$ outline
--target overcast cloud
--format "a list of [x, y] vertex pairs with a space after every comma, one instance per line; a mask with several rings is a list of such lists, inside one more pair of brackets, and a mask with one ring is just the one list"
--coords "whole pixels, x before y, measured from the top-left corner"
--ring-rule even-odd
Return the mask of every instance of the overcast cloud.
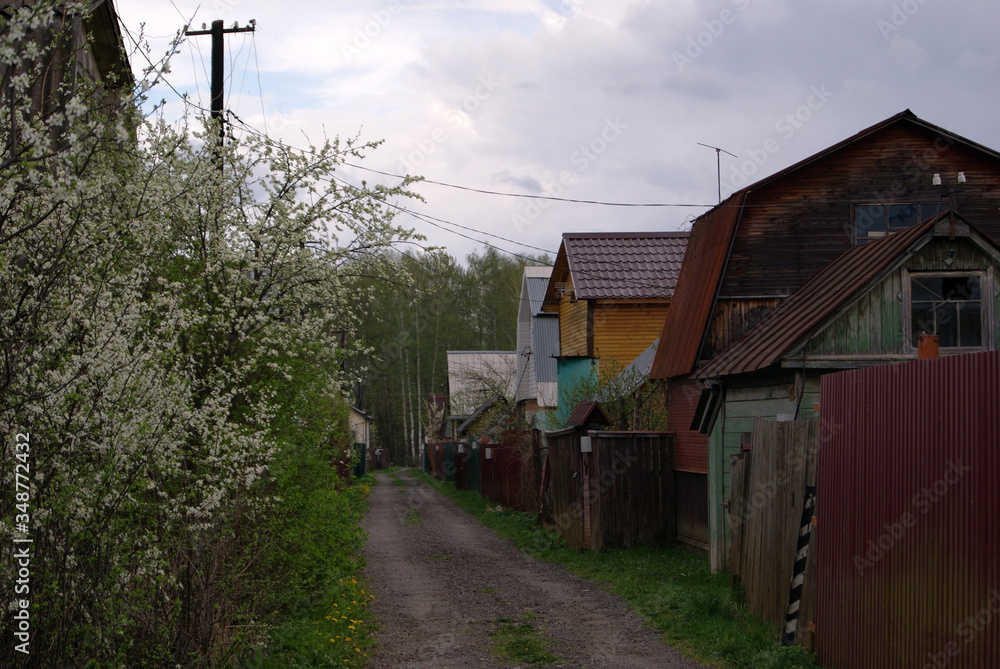
[[[986, 0], [719, 0], [700, 2], [685, 0], [379, 0], [371, 2], [208, 0], [117, 0], [120, 17], [130, 34], [138, 35], [141, 22], [155, 54], [189, 17], [196, 28], [215, 19], [242, 25], [256, 18], [256, 34], [228, 36], [226, 105], [249, 124], [298, 147], [325, 134], [386, 140], [365, 166], [475, 188], [613, 202], [713, 204], [717, 201], [716, 154], [698, 142], [720, 147], [739, 157], [722, 156], [722, 194], [775, 172], [904, 109], [989, 147], [1000, 149], [1000, 42], [1000, 5]], [[482, 234], [489, 233], [556, 253], [562, 232], [684, 229], [705, 207], [626, 208], [505, 198], [422, 183], [417, 189], [427, 200], [409, 205], [419, 212], [480, 231], [457, 230], [510, 252], [536, 254], [537, 250]], [[174, 88], [208, 108], [210, 37], [194, 37], [182, 46], [167, 77]], [[461, 259], [482, 244], [403, 215], [400, 220]], [[171, 115], [179, 115], [181, 104], [172, 90], [160, 88]], [[354, 181], [382, 177], [352, 169], [344, 175]]]

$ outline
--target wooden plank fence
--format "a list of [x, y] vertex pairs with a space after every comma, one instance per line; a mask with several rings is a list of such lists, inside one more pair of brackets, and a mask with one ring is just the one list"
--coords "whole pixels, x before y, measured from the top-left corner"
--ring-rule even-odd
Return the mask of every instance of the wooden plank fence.
[[784, 633], [792, 594], [794, 612], [798, 618], [791, 631], [797, 644], [811, 647], [812, 639], [808, 624], [813, 620], [815, 608], [815, 533], [810, 532], [804, 573], [796, 583], [799, 591], [792, 593], [798, 555], [802, 556], [799, 544], [805, 510], [807, 523], [814, 512], [806, 509], [807, 491], [815, 492], [818, 420], [777, 422], [757, 417], [754, 421], [750, 448], [731, 458], [730, 529], [730, 572], [734, 588], [743, 590], [748, 608]]
[[[676, 536], [674, 487], [671, 455], [672, 433], [593, 431], [586, 434], [579, 430], [569, 429], [547, 434], [554, 523], [569, 546], [599, 550], [608, 548], [671, 544]], [[591, 452], [581, 454], [581, 438], [587, 436], [591, 441]]]

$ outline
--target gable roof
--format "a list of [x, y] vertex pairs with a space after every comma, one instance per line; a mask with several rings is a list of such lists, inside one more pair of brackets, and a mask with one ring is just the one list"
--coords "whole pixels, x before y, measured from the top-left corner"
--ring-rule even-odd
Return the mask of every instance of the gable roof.
[[679, 231], [666, 232], [596, 233], [564, 233], [544, 299], [547, 306], [558, 303], [557, 284], [571, 280], [577, 299], [670, 299], [673, 295], [690, 233]]
[[597, 401], [582, 401], [577, 406], [567, 422], [568, 427], [580, 427], [588, 425], [607, 425], [611, 422], [604, 410]]
[[978, 239], [980, 245], [989, 246], [1000, 252], [1000, 248], [988, 237], [980, 233], [958, 213], [943, 212], [918, 225], [873, 242], [854, 247], [826, 266], [801, 288], [771, 311], [742, 338], [697, 371], [695, 377], [701, 379], [754, 371], [773, 365], [831, 316], [857, 296], [865, 287], [896, 268], [935, 237], [951, 235], [951, 216], [956, 220], [955, 235]]
[[661, 335], [659, 348], [650, 373], [650, 379], [664, 379], [691, 373], [695, 367], [711, 322], [713, 309], [737, 232], [747, 197], [750, 193], [827, 157], [897, 123], [912, 124], [943, 136], [1000, 160], [1000, 153], [921, 119], [907, 109], [809, 157], [738, 191], [695, 221], [684, 262]]
[[365, 421], [368, 422], [373, 422], [373, 417], [367, 413], [358, 408], [352, 405], [351, 407], [352, 412], [357, 415]]

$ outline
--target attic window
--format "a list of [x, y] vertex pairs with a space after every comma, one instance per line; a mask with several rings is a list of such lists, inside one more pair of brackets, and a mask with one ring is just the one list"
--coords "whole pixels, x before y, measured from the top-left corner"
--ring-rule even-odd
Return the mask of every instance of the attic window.
[[912, 346], [917, 346], [917, 339], [921, 332], [938, 336], [940, 348], [982, 348], [985, 340], [984, 332], [985, 326], [983, 297], [983, 275], [976, 273], [922, 274], [910, 275], [911, 326], [910, 339]]
[[555, 282], [555, 294], [557, 298], [562, 298], [568, 292], [569, 286], [568, 282]]
[[854, 217], [854, 225], [857, 245], [882, 238], [893, 233], [913, 226], [929, 218], [937, 213], [939, 206], [937, 202], [886, 204], [882, 203], [868, 204], [855, 204], [853, 209]]

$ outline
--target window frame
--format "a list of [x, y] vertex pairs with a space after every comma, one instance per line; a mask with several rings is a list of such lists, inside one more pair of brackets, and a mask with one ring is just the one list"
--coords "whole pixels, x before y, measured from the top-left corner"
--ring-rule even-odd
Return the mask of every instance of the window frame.
[[903, 328], [904, 350], [908, 353], [916, 352], [919, 348], [914, 342], [913, 319], [913, 301], [912, 282], [913, 278], [945, 278], [976, 277], [980, 283], [981, 346], [938, 346], [942, 353], [952, 354], [993, 350], [993, 325], [994, 275], [993, 266], [983, 269], [927, 270], [903, 270], [903, 288], [901, 297], [903, 298]]
[[[852, 202], [851, 211], [851, 219], [852, 241], [855, 246], [879, 240], [897, 232], [908, 229], [925, 221], [932, 216], [939, 214], [945, 204], [938, 200], [918, 200], [910, 202], [894, 202], [864, 201]], [[860, 208], [880, 207], [884, 208], [883, 217], [884, 233], [882, 237], [870, 237], [860, 238], [858, 228], [858, 215]], [[889, 223], [890, 208], [897, 206], [918, 206], [917, 220], [910, 226], [890, 228]], [[932, 213], [924, 214], [925, 208], [932, 209]]]

